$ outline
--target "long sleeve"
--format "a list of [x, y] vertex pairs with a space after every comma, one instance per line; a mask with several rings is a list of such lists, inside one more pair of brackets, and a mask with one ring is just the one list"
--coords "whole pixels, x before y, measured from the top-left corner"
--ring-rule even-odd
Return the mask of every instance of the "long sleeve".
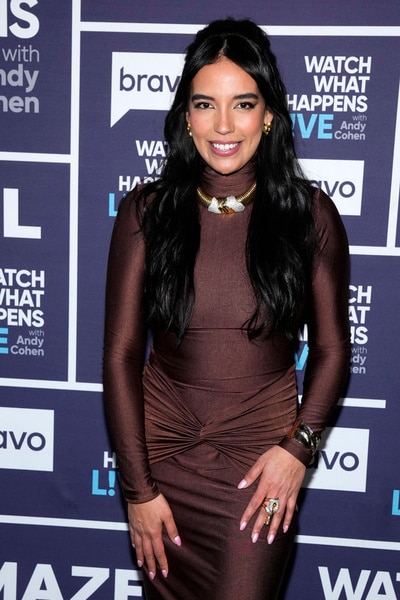
[[146, 333], [143, 302], [145, 248], [136, 213], [135, 191], [122, 200], [116, 219], [112, 236], [109, 255], [106, 295], [106, 309], [104, 355], [104, 394], [106, 415], [113, 446], [116, 452], [123, 490], [128, 502], [138, 503], [149, 501], [158, 495], [156, 484], [152, 481], [145, 441], [142, 378], [146, 347]]
[[[298, 415], [314, 432], [320, 434], [324, 429], [330, 416], [342, 393], [349, 374], [350, 354], [350, 340], [348, 310], [349, 268], [349, 256], [347, 235], [334, 203], [319, 189], [314, 197], [314, 214], [317, 237], [317, 246], [313, 260], [306, 318], [308, 329], [308, 338], [309, 352], [303, 384], [303, 393], [301, 406]], [[280, 444], [307, 465], [311, 457], [310, 452], [296, 440], [285, 438]]]

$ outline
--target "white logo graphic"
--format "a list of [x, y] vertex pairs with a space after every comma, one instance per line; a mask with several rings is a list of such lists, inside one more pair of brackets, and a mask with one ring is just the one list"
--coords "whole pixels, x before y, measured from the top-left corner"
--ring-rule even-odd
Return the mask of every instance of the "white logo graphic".
[[[8, 31], [17, 38], [24, 39], [28, 39], [34, 37], [38, 32], [40, 27], [40, 23], [36, 15], [35, 15], [28, 11], [24, 5], [28, 5], [29, 8], [34, 7], [38, 4], [38, 0], [0, 0], [0, 37], [8, 37]], [[12, 18], [8, 19], [8, 4]]]
[[[95, 598], [105, 597], [109, 600], [130, 600], [143, 598], [142, 575], [137, 569], [112, 569], [105, 567], [70, 565], [64, 555], [62, 565], [56, 565], [39, 563], [29, 567], [29, 577], [25, 576], [24, 567], [21, 563], [6, 561], [0, 566], [0, 591], [2, 600], [16, 600], [18, 587], [18, 597], [27, 600], [40, 599], [62, 600], [68, 596], [72, 600], [87, 600]], [[77, 591], [72, 598], [68, 592], [62, 593], [64, 585], [72, 588]], [[109, 587], [105, 590], [95, 593], [107, 582]]]
[[54, 432], [54, 411], [50, 410], [16, 408], [0, 407], [0, 468], [41, 471], [53, 471]]
[[355, 570], [350, 571], [348, 568], [341, 568], [338, 574], [336, 567], [331, 573], [327, 566], [319, 566], [318, 568], [325, 600], [337, 600], [341, 599], [356, 600], [376, 600], [380, 599], [395, 600], [399, 597], [396, 594], [400, 577], [400, 572], [395, 573], [387, 571], [372, 571], [369, 569], [363, 569], [356, 573]]
[[346, 215], [361, 216], [364, 166], [364, 161], [358, 160], [335, 160], [313, 159], [301, 159], [300, 163], [307, 177], [331, 197], [341, 215]]
[[41, 239], [41, 227], [35, 226], [20, 225], [19, 220], [19, 190], [15, 188], [4, 188], [3, 193], [3, 231], [4, 237], [34, 239]]
[[369, 438], [369, 430], [365, 429], [345, 428], [335, 428], [325, 430], [323, 440], [306, 474], [304, 485], [309, 488], [345, 491], [366, 492]]
[[131, 109], [140, 110], [169, 110], [172, 100], [180, 79], [184, 58], [183, 54], [112, 52], [112, 59], [111, 119], [111, 127]]

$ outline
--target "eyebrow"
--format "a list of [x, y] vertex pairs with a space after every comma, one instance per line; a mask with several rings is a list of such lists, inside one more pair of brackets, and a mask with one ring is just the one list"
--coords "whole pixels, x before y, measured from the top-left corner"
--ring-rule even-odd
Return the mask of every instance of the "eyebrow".
[[[257, 100], [259, 99], [259, 95], [252, 93], [248, 92], [250, 93], [245, 93], [236, 95], [232, 98], [235, 100], [240, 100], [253, 99]], [[194, 94], [191, 98], [192, 102], [200, 100], [207, 100], [214, 101], [215, 99], [216, 98], [203, 94], [201, 94], [197, 93], [199, 94]]]

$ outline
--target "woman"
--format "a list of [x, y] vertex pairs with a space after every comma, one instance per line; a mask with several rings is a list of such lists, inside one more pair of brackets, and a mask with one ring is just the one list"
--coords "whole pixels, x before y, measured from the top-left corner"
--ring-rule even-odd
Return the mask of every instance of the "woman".
[[[161, 179], [128, 194], [120, 206], [111, 243], [107, 290], [104, 372], [106, 411], [127, 502], [131, 538], [140, 566], [144, 566], [146, 599], [270, 600], [276, 597], [296, 530], [296, 503], [307, 465], [316, 450], [321, 433], [339, 397], [348, 370], [349, 340], [347, 309], [348, 283], [348, 250], [345, 232], [332, 201], [303, 180], [296, 161], [285, 91], [266, 35], [253, 22], [229, 20], [215, 21], [198, 33], [188, 50], [181, 80], [164, 129], [170, 152]], [[309, 354], [301, 407], [297, 403], [294, 357], [296, 334], [305, 321], [309, 328]], [[153, 340], [148, 361], [144, 364], [147, 327], [152, 329]]]

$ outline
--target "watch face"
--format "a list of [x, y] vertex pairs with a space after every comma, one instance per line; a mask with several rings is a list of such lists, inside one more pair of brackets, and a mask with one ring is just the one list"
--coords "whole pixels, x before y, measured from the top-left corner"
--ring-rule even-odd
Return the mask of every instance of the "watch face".
[[296, 439], [303, 444], [306, 448], [310, 449], [312, 447], [312, 443], [311, 436], [305, 431], [301, 429], [300, 429], [296, 432], [295, 436], [295, 440]]

